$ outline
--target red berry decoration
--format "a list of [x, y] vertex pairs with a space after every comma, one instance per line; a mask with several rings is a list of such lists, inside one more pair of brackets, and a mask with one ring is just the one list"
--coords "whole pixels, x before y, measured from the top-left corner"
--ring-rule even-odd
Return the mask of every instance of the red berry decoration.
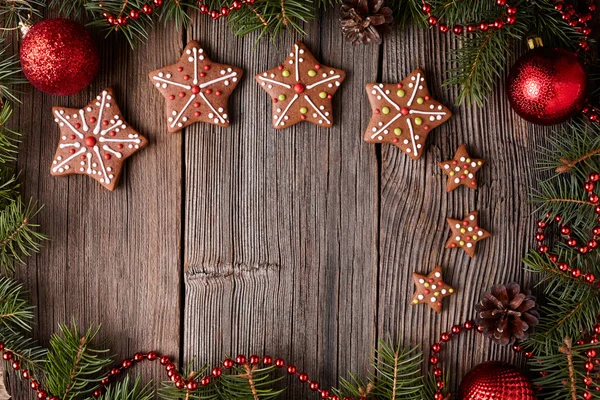
[[30, 28], [24, 36], [20, 50], [20, 60], [24, 75], [34, 87], [43, 92], [55, 95], [71, 95], [77, 93], [91, 84], [98, 72], [100, 63], [99, 52], [88, 30], [83, 25], [71, 20], [58, 18], [45, 20], [37, 23]]
[[576, 54], [560, 48], [549, 48], [539, 47], [530, 51], [518, 60], [511, 70], [506, 83], [506, 92], [513, 110], [525, 120], [538, 125], [553, 125], [566, 121], [584, 108], [587, 92], [587, 74], [583, 65]]
[[459, 399], [464, 400], [532, 400], [536, 399], [532, 385], [528, 378], [520, 371], [512, 365], [502, 362], [492, 361], [478, 365], [465, 376], [459, 388]]

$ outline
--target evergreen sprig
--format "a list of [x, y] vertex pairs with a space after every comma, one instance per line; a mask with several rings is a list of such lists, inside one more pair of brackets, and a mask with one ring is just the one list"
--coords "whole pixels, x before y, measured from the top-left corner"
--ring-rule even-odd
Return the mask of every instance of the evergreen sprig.
[[[535, 357], [531, 360], [530, 365], [531, 369], [535, 371], [542, 372], [534, 381], [535, 385], [541, 388], [542, 392], [538, 394], [539, 397], [550, 400], [555, 399], [581, 399], [580, 395], [585, 391], [585, 385], [583, 381], [585, 377], [585, 369], [584, 365], [587, 360], [585, 355], [585, 351], [592, 348], [598, 349], [598, 344], [588, 345], [575, 345], [573, 339], [567, 337], [558, 342], [553, 342], [553, 346], [554, 350], [551, 354]], [[597, 377], [593, 380], [597, 383]]]
[[115, 383], [107, 388], [105, 392], [97, 399], [102, 400], [152, 400], [154, 397], [154, 393], [150, 384], [143, 385], [141, 378], [139, 376], [132, 382], [128, 375], [123, 380]]
[[349, 379], [342, 378], [340, 382], [340, 388], [335, 390], [336, 394], [342, 398], [347, 396], [372, 398], [380, 400], [415, 399], [423, 398], [425, 385], [421, 374], [422, 354], [415, 348], [406, 348], [400, 345], [392, 345], [384, 340], [380, 340], [372, 364], [373, 372], [364, 379], [351, 374]]
[[[14, 102], [19, 102], [13, 89], [14, 87], [24, 82], [23, 78], [20, 74], [20, 63], [16, 55], [6, 56], [7, 48], [3, 47], [4, 45], [3, 39], [0, 39], [0, 66], [0, 106], [6, 100]], [[3, 105], [0, 117], [0, 126], [3, 126], [5, 122], [9, 119], [12, 114], [11, 109]], [[2, 26], [1, 17], [0, 18], [0, 26]]]
[[31, 332], [33, 325], [33, 308], [25, 297], [22, 285], [12, 279], [5, 276], [0, 276], [0, 329], [5, 329], [8, 331], [17, 332], [22, 331]]
[[42, 0], [13, 0], [9, 1], [1, 1], [0, 4], [0, 29], [0, 37], [4, 37], [10, 31], [18, 29], [21, 24], [30, 22], [32, 16], [41, 16], [40, 9], [41, 11], [46, 3]]
[[278, 377], [274, 374], [276, 367], [270, 366], [261, 368], [248, 364], [236, 365], [233, 369], [233, 373], [222, 375], [219, 380], [219, 385], [216, 386], [221, 400], [237, 400], [274, 399], [284, 392], [284, 389], [276, 389], [276, 384], [283, 379], [283, 375]]
[[45, 386], [50, 393], [64, 400], [78, 399], [92, 392], [97, 386], [101, 372], [112, 363], [112, 359], [107, 356], [108, 350], [96, 348], [93, 343], [99, 332], [100, 327], [91, 327], [82, 335], [74, 322], [71, 327], [60, 325], [60, 333], [51, 336], [47, 357], [45, 378], [46, 382]]
[[[24, 333], [20, 331], [16, 331], [2, 327], [0, 330], [0, 340], [4, 345], [4, 352], [10, 352], [19, 360], [22, 369], [26, 369], [30, 371], [33, 376], [40, 376], [45, 369], [47, 351], [34, 340], [30, 337], [30, 333]], [[10, 362], [5, 362], [7, 368]]]

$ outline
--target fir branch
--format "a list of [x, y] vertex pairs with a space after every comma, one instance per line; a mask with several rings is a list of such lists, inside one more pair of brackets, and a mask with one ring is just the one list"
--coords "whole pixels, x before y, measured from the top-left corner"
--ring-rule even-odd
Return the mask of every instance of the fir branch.
[[8, 32], [19, 29], [20, 25], [30, 21], [32, 16], [36, 16], [41, 17], [40, 9], [41, 11], [45, 5], [43, 0], [6, 0], [0, 2], [0, 27], [2, 28], [0, 31], [0, 36], [4, 36]]
[[[42, 374], [45, 369], [45, 363], [47, 352], [44, 348], [40, 347], [32, 338], [18, 331], [16, 331], [2, 327], [0, 330], [0, 340], [4, 345], [4, 352], [11, 352], [15, 358], [19, 360], [22, 369], [27, 369], [33, 374]], [[8, 368], [8, 363], [6, 365]]]
[[[14, 102], [18, 102], [15, 92], [12, 91], [12, 87], [25, 82], [20, 73], [20, 63], [16, 55], [10, 56], [6, 56], [7, 48], [0, 48], [0, 105], [2, 105], [4, 99]], [[0, 115], [0, 125], [3, 125], [12, 113], [11, 109], [4, 106], [2, 108], [2, 115]], [[0, 38], [0, 46], [3, 46], [3, 40]], [[1, 18], [0, 16], [0, 25], [2, 25]]]
[[284, 392], [284, 389], [278, 390], [274, 389], [277, 382], [284, 378], [281, 377], [277, 378], [272, 376], [275, 370], [275, 366], [260, 368], [247, 364], [235, 366], [232, 374], [227, 374], [221, 375], [217, 389], [220, 395], [223, 400], [239, 400], [274, 399]]
[[137, 377], [132, 383], [128, 375], [122, 381], [115, 383], [108, 387], [106, 391], [99, 397], [99, 400], [151, 400], [154, 398], [154, 394], [150, 384], [143, 385], [140, 376]]
[[572, 340], [568, 337], [563, 340], [564, 345], [559, 347], [559, 352], [565, 355], [567, 362], [568, 377], [569, 377], [567, 386], [569, 389], [570, 395], [572, 400], [577, 400], [577, 391], [575, 377], [575, 368], [573, 362], [573, 357]]
[[33, 308], [25, 298], [23, 286], [14, 280], [3, 275], [0, 279], [0, 329], [6, 329], [15, 332], [24, 331], [31, 332], [33, 323]]
[[23, 257], [32, 255], [40, 250], [41, 243], [48, 238], [37, 231], [38, 225], [33, 222], [36, 216], [41, 209], [35, 202], [31, 201], [25, 205], [19, 196], [18, 198], [4, 208], [0, 214], [0, 264], [5, 272], [13, 272], [16, 265], [24, 264]]
[[[191, 392], [184, 388], [181, 389], [177, 388], [173, 382], [169, 380], [162, 383], [162, 386], [159, 391], [159, 397], [164, 400], [179, 400], [183, 399], [188, 400], [219, 400], [220, 398], [217, 391], [217, 386], [220, 385], [219, 380], [211, 380], [207, 386], [199, 386], [197, 390]], [[199, 369], [195, 370], [189, 367], [180, 375], [186, 376], [188, 380], [200, 376], [205, 376], [210, 374], [209, 366], [205, 365]]]
[[108, 350], [96, 349], [91, 342], [97, 337], [100, 327], [90, 328], [82, 336], [74, 322], [71, 329], [64, 325], [60, 325], [60, 333], [52, 336], [47, 358], [46, 385], [49, 392], [65, 400], [76, 399], [91, 392], [97, 382], [99, 373], [111, 363], [111, 359], [106, 356]]

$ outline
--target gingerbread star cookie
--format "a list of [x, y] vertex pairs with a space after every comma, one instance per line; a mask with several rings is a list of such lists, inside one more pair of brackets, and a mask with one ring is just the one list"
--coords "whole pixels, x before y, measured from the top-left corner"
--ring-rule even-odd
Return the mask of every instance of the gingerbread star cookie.
[[446, 244], [445, 248], [462, 248], [470, 257], [474, 257], [476, 246], [478, 242], [487, 238], [491, 237], [491, 234], [478, 226], [478, 211], [473, 211], [462, 220], [458, 220], [447, 218], [447, 223], [448, 223], [452, 233]]
[[369, 83], [366, 87], [373, 114], [365, 133], [364, 140], [369, 143], [390, 143], [398, 147], [410, 157], [416, 160], [422, 156], [425, 142], [430, 131], [448, 120], [452, 115], [449, 109], [440, 103], [432, 99], [427, 87], [423, 70], [417, 69], [401, 82], [396, 84]]
[[308, 121], [321, 126], [329, 128], [333, 125], [332, 106], [332, 99], [346, 75], [344, 71], [320, 64], [304, 44], [298, 40], [294, 45], [284, 63], [277, 67], [256, 75], [255, 79], [271, 97], [273, 102], [272, 111], [272, 121], [275, 128], [281, 130], [303, 121]]
[[224, 64], [215, 63], [210, 60], [198, 42], [190, 41], [185, 48], [182, 56], [178, 62], [150, 72], [149, 77], [152, 83], [166, 99], [166, 115], [168, 132], [175, 133], [196, 122], [206, 122], [223, 127], [229, 127], [228, 105], [228, 98], [239, 82], [244, 72], [239, 68]]
[[429, 275], [422, 275], [417, 273], [413, 273], [413, 279], [416, 289], [411, 301], [411, 305], [426, 304], [436, 312], [441, 314], [442, 306], [442, 299], [455, 293], [455, 289], [443, 281], [442, 274], [442, 270], [441, 266], [437, 266]]
[[447, 192], [451, 192], [460, 186], [464, 185], [472, 189], [477, 189], [477, 181], [474, 174], [482, 167], [486, 160], [471, 158], [468, 153], [466, 145], [464, 144], [459, 147], [454, 156], [454, 159], [437, 163], [448, 176], [447, 187]]
[[84, 174], [92, 177], [109, 190], [114, 190], [116, 186], [120, 175], [124, 160], [129, 157], [147, 144], [147, 140], [124, 121], [123, 117], [114, 99], [112, 88], [106, 88], [90, 103], [85, 107], [81, 109], [53, 107], [52, 112], [54, 117], [60, 128], [60, 139], [51, 169], [51, 175], [62, 176], [74, 174]]

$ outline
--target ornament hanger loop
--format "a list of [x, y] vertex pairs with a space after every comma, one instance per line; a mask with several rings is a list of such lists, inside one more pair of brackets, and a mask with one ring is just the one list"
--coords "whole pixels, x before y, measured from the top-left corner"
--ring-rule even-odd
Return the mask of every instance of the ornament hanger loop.
[[31, 4], [26, 0], [6, 0], [7, 3], [11, 3], [20, 4], [26, 5], [29, 9], [29, 11], [26, 19], [23, 19], [22, 15], [18, 12], [16, 12], [19, 22], [17, 26], [12, 28], [0, 27], [0, 31], [9, 31], [22, 30], [24, 35], [28, 31], [29, 21], [31, 21], [33, 14], [33, 8]]

